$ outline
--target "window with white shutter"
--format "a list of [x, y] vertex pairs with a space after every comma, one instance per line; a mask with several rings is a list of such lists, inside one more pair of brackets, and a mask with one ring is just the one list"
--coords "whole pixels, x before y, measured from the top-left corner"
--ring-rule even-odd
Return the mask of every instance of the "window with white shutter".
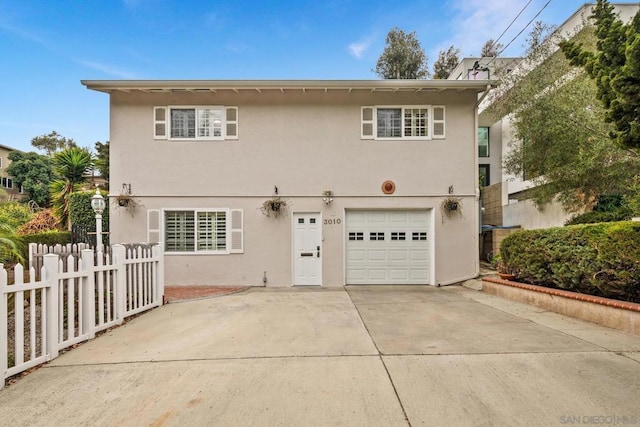
[[361, 139], [392, 140], [422, 140], [441, 139], [445, 138], [445, 106], [418, 105], [414, 106], [361, 106]]
[[433, 139], [441, 139], [445, 138], [445, 106], [433, 106]]
[[164, 231], [163, 240], [166, 253], [222, 254], [237, 253], [243, 253], [243, 211], [238, 209], [191, 209], [179, 210], [165, 209], [163, 213], [164, 221]]
[[226, 139], [238, 139], [238, 107], [226, 107]]
[[231, 209], [231, 242], [230, 253], [243, 253], [243, 210], [237, 209]]
[[153, 112], [154, 116], [154, 139], [167, 139], [167, 107], [155, 107]]
[[147, 210], [147, 243], [160, 243], [161, 233], [160, 210]]
[[155, 106], [154, 111], [154, 139], [185, 140], [215, 140], [238, 139], [238, 107], [212, 106]]
[[374, 139], [374, 107], [361, 107], [361, 139]]

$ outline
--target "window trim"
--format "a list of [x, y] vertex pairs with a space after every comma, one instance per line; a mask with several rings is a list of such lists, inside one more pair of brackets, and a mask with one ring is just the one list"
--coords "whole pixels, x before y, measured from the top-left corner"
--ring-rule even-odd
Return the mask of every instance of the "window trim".
[[478, 128], [478, 132], [482, 129], [486, 129], [487, 131], [487, 135], [486, 154], [485, 156], [481, 155], [480, 150], [480, 135], [478, 135], [478, 157], [481, 158], [489, 158], [490, 156], [490, 142], [491, 138], [490, 137], [490, 127], [486, 126], [479, 126]]
[[[442, 139], [446, 139], [446, 109], [444, 105], [426, 104], [396, 105], [383, 105], [361, 106], [360, 122], [361, 134], [361, 140], [392, 141], [420, 141]], [[400, 109], [401, 119], [400, 129], [401, 137], [378, 137], [378, 110], [382, 109]], [[409, 109], [427, 109], [427, 135], [421, 136], [405, 136], [405, 128], [404, 123], [405, 111]], [[442, 113], [442, 119], [435, 120], [434, 109], [441, 109]], [[435, 133], [435, 123], [442, 124], [442, 134]], [[368, 117], [368, 110], [372, 113], [371, 119], [365, 119], [365, 113]]]
[[[237, 106], [215, 105], [164, 105], [164, 106], [153, 106], [153, 140], [162, 140], [183, 142], [206, 141], [213, 141], [238, 140], [239, 111]], [[172, 125], [171, 114], [172, 110], [194, 110], [194, 137], [172, 137]], [[221, 136], [198, 136], [201, 117], [199, 112], [203, 110], [215, 110], [219, 112], [221, 117], [220, 132]], [[212, 130], [215, 128], [211, 127], [208, 129]]]
[[481, 184], [485, 187], [491, 185], [490, 175], [491, 169], [491, 164], [487, 163], [479, 163], [478, 168], [479, 177], [481, 177], [481, 170], [483, 167], [486, 171], [485, 179], [483, 183]]
[[[232, 228], [231, 219], [232, 209], [228, 208], [165, 208], [161, 210], [161, 226], [160, 231], [162, 234], [162, 238], [165, 254], [172, 255], [227, 255], [232, 253]], [[166, 215], [167, 212], [185, 212], [183, 211], [193, 212], [194, 216], [194, 251], [170, 251], [166, 249], [167, 242]], [[197, 237], [198, 229], [198, 213], [205, 212], [225, 212], [225, 250], [199, 250], [197, 246], [198, 236]]]

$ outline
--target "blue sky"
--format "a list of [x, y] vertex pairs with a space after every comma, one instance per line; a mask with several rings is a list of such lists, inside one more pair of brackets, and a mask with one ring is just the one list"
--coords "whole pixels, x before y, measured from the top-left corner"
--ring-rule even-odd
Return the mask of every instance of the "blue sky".
[[[93, 147], [95, 142], [109, 140], [108, 95], [87, 90], [79, 80], [142, 79], [376, 79], [376, 75], [371, 71], [384, 47], [386, 33], [393, 27], [416, 33], [429, 58], [430, 70], [440, 50], [453, 45], [461, 50], [461, 56], [477, 56], [485, 40], [498, 37], [529, 0], [379, 0], [271, 1], [120, 0], [0, 0], [0, 144], [31, 152], [30, 139], [54, 130], [82, 146]], [[537, 19], [549, 24], [561, 24], [583, 4], [584, 0], [552, 0]], [[532, 0], [529, 5], [500, 42], [507, 44], [549, 0]], [[525, 31], [501, 56], [519, 56], [523, 50]]]

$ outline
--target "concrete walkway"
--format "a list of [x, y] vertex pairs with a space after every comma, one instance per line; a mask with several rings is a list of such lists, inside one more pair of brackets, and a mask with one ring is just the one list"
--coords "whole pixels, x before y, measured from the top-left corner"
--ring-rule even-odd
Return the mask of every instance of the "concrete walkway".
[[233, 295], [164, 306], [71, 351], [0, 392], [0, 425], [122, 425], [323, 426], [334, 425], [357, 426], [460, 426], [573, 425], [577, 424], [640, 425], [640, 338], [460, 287], [350, 287], [346, 289], [253, 289]]

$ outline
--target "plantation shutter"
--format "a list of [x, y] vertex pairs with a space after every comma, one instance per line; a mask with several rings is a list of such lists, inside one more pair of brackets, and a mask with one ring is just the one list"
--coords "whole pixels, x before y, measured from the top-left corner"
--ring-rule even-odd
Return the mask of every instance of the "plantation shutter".
[[445, 139], [445, 106], [433, 106], [433, 132], [432, 134], [434, 139]]
[[161, 231], [160, 210], [147, 210], [147, 243], [159, 243], [161, 236]]
[[374, 107], [366, 106], [361, 108], [361, 139], [374, 139]]
[[231, 209], [231, 236], [230, 253], [243, 253], [243, 210], [239, 209]]
[[167, 107], [154, 107], [154, 139], [167, 139]]
[[226, 139], [238, 139], [238, 107], [226, 107]]

